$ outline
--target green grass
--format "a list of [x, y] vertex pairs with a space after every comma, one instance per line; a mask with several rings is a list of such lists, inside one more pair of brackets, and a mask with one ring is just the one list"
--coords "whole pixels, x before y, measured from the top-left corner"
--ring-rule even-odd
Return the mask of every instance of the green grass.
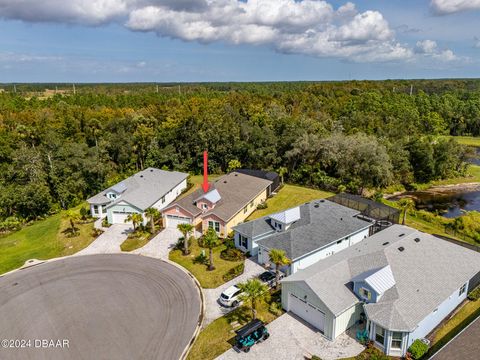
[[126, 252], [130, 252], [134, 250], [138, 249], [144, 246], [149, 242], [152, 237], [152, 235], [150, 232], [146, 231], [137, 230], [136, 232], [132, 233], [129, 234], [127, 238], [120, 246], [121, 250]]
[[[75, 253], [89, 245], [94, 240], [93, 231], [93, 221], [83, 224], [76, 224], [79, 234], [74, 237], [69, 237], [66, 231], [69, 227], [68, 221], [62, 217], [65, 212], [61, 212], [45, 219], [37, 222], [9, 235], [0, 237], [0, 274], [13, 270], [21, 266], [28, 260], [33, 258], [42, 260], [69, 255]], [[76, 207], [76, 211], [81, 207]]]
[[[251, 310], [246, 307], [242, 306], [226, 315], [214, 321], [201, 331], [188, 355], [187, 360], [209, 360], [215, 358], [231, 348], [234, 344], [235, 333], [231, 331], [234, 329], [230, 324], [236, 321], [241, 325], [248, 323], [251, 319]], [[267, 323], [272, 322], [277, 316], [268, 311], [270, 302], [278, 301], [280, 297], [280, 292], [273, 294], [269, 303], [262, 302], [258, 307], [257, 317]]]
[[285, 184], [278, 193], [278, 194], [267, 200], [268, 207], [266, 209], [256, 210], [247, 220], [251, 220], [283, 210], [300, 205], [306, 202], [317, 199], [329, 197], [333, 195], [333, 193], [315, 189], [313, 189], [295, 185]]
[[468, 301], [460, 308], [454, 316], [438, 328], [438, 329], [434, 334], [430, 350], [424, 358], [428, 358], [435, 353], [462, 330], [480, 316], [480, 300], [475, 301]]
[[200, 255], [203, 249], [208, 259], [209, 253], [209, 249], [199, 247], [197, 239], [191, 243], [191, 253], [185, 257], [181, 250], [172, 250], [169, 255], [169, 259], [177, 263], [190, 271], [198, 280], [203, 288], [215, 288], [225, 283], [223, 277], [228, 271], [242, 263], [244, 260], [234, 261], [228, 261], [220, 258], [220, 253], [227, 247], [223, 244], [213, 249], [213, 255], [215, 270], [211, 271], [207, 271], [208, 265], [193, 262], [195, 258]]
[[450, 136], [450, 138], [454, 138], [457, 142], [463, 145], [475, 147], [480, 147], [480, 137], [464, 136]]

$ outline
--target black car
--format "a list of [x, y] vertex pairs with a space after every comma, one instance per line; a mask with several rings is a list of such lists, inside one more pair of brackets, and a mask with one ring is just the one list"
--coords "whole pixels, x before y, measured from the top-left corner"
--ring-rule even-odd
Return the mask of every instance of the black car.
[[[273, 287], [275, 284], [275, 279], [276, 277], [275, 272], [270, 271], [266, 271], [261, 274], [258, 277], [262, 282], [266, 284], [270, 287]], [[279, 278], [282, 279], [283, 277], [283, 276], [281, 273]]]
[[269, 335], [268, 331], [264, 324], [261, 320], [256, 319], [252, 321], [240, 329], [236, 330], [235, 346], [239, 351], [249, 352], [253, 345], [268, 339]]

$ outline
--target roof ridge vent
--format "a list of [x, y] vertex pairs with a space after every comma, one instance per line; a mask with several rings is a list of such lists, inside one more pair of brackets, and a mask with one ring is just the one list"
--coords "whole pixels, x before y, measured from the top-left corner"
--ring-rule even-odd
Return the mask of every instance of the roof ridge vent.
[[389, 244], [388, 240], [387, 242], [385, 242], [381, 245], [385, 246]]
[[420, 238], [417, 237], [413, 240], [417, 243], [419, 243], [421, 241]]
[[405, 236], [405, 233], [402, 233], [398, 235], [398, 237], [402, 237]]

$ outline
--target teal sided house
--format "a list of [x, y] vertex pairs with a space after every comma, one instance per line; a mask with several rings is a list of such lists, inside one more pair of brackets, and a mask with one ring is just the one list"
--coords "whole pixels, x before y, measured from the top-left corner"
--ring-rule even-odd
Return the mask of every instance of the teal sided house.
[[401, 225], [394, 225], [356, 244], [282, 280], [282, 305], [286, 310], [294, 313], [320, 330], [326, 338], [333, 340], [348, 329], [352, 329], [354, 334], [373, 341], [375, 345], [388, 355], [398, 357], [404, 356], [411, 344], [417, 339], [424, 338], [465, 300], [468, 292], [478, 285], [478, 275], [480, 271], [480, 253]]
[[174, 171], [168, 171], [152, 168], [147, 168], [103, 191], [87, 200], [90, 205], [91, 213], [94, 217], [102, 218], [106, 217], [109, 224], [124, 224], [130, 214], [138, 213], [142, 215], [144, 220], [144, 225], [148, 220], [144, 214], [147, 208], [151, 207], [161, 210], [174, 201], [182, 192], [187, 186], [187, 180], [188, 174]]

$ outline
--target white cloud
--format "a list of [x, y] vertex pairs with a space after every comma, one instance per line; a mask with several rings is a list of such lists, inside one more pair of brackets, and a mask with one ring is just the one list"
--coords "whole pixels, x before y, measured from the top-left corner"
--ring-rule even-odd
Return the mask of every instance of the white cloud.
[[439, 15], [444, 15], [451, 14], [464, 11], [473, 10], [480, 10], [480, 0], [431, 0], [430, 6], [434, 12]]
[[432, 40], [425, 40], [421, 41], [418, 41], [416, 44], [415, 52], [421, 55], [445, 62], [457, 61], [462, 59], [454, 54], [452, 50], [448, 49], [439, 49], [437, 43]]
[[[283, 53], [300, 54], [321, 57], [331, 57], [361, 62], [402, 61], [425, 57], [445, 61], [451, 61], [457, 58], [450, 49], [441, 50], [429, 42], [418, 44], [415, 50], [396, 40], [394, 31], [381, 13], [377, 11], [369, 10], [362, 12], [358, 11], [353, 3], [348, 2], [336, 9], [326, 0], [143, 0], [0, 0], [0, 18], [15, 19], [30, 22], [47, 22], [70, 23], [91, 26], [97, 26], [114, 22], [122, 24], [132, 31], [154, 32], [160, 36], [203, 43], [218, 42], [266, 46]], [[431, 7], [445, 5], [448, 1], [434, 0]], [[459, 1], [449, 3], [464, 3]]]

